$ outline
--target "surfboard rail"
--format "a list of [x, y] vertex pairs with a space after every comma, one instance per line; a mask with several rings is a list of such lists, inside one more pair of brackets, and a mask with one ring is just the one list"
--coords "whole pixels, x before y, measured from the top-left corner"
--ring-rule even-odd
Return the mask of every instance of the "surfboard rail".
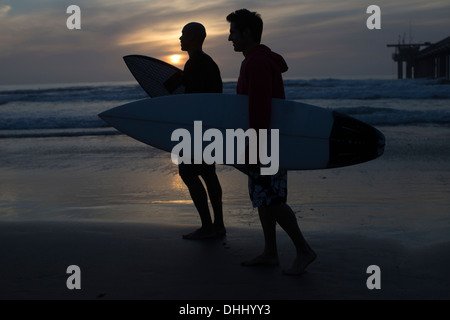
[[[382, 155], [384, 151], [385, 139], [382, 133], [373, 127], [356, 119], [331, 110], [293, 101], [273, 99], [272, 104], [272, 110], [271, 129], [279, 129], [279, 168], [290, 170], [308, 170], [343, 167], [373, 160]], [[204, 131], [213, 128], [217, 129], [225, 135], [227, 129], [248, 129], [248, 97], [244, 95], [212, 94], [181, 94], [140, 100], [108, 110], [99, 115], [105, 121], [122, 132], [142, 142], [157, 148], [170, 152], [178, 142], [171, 140], [172, 133], [179, 128], [185, 129], [194, 137], [194, 125], [195, 121], [201, 121]], [[202, 149], [209, 144], [203, 141]], [[223, 147], [224, 156], [227, 150]]]

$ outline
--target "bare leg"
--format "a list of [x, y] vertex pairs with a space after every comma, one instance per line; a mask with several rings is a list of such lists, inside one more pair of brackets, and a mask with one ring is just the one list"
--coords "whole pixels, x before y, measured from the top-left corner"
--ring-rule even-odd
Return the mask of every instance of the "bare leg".
[[258, 210], [259, 216], [263, 230], [264, 235], [265, 245], [263, 253], [255, 258], [248, 261], [242, 263], [243, 266], [275, 266], [279, 265], [279, 261], [277, 249], [276, 236], [276, 220], [274, 215], [269, 212], [268, 207], [259, 207]]
[[283, 271], [284, 274], [289, 275], [299, 275], [303, 274], [308, 265], [316, 259], [316, 254], [305, 240], [301, 231], [294, 213], [290, 207], [286, 204], [280, 204], [267, 207], [262, 207], [258, 208], [260, 218], [263, 229], [265, 242], [265, 248], [262, 254], [253, 259], [243, 263], [244, 266], [271, 265], [278, 265], [279, 263], [276, 240], [276, 223], [278, 222], [283, 229], [294, 243], [297, 253], [291, 268]]
[[188, 235], [184, 235], [183, 238], [195, 240], [209, 237], [213, 236], [213, 226], [211, 218], [208, 204], [208, 200], [206, 191], [200, 179], [197, 175], [193, 174], [183, 174], [180, 175], [182, 179], [185, 183], [189, 190], [192, 199], [201, 219], [202, 227]]
[[303, 236], [294, 213], [290, 207], [286, 204], [282, 204], [275, 207], [270, 207], [274, 212], [272, 213], [276, 215], [276, 220], [283, 229], [289, 236], [295, 245], [297, 254], [295, 259], [291, 268], [283, 271], [284, 274], [289, 275], [301, 275], [306, 270], [307, 266], [315, 260], [317, 256], [315, 252], [311, 248]]
[[206, 185], [213, 210], [214, 214], [214, 227], [217, 233], [221, 235], [226, 235], [226, 230], [224, 225], [223, 216], [222, 191], [222, 189], [218, 178], [216, 174], [206, 175], [201, 177], [204, 179]]

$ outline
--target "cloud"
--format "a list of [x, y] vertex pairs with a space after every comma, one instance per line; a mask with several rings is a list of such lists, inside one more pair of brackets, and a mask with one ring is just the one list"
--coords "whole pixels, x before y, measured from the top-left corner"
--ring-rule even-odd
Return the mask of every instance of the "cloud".
[[[357, 59], [363, 63], [369, 53], [377, 72], [387, 65], [387, 74], [391, 71], [390, 53], [384, 44], [397, 40], [398, 36], [408, 31], [411, 20], [415, 39], [426, 41], [437, 41], [447, 36], [450, 25], [447, 15], [449, 7], [448, 0], [401, 0], [397, 1], [377, 0], [382, 12], [382, 30], [372, 32], [367, 30], [365, 22], [367, 18], [366, 9], [372, 2], [357, 0], [301, 0], [206, 0], [202, 1], [184, 0], [76, 0], [81, 9], [81, 30], [68, 30], [66, 26], [67, 15], [66, 10], [73, 0], [24, 0], [18, 1], [0, 0], [0, 82], [8, 81], [13, 73], [16, 78], [29, 79], [32, 71], [36, 80], [41, 73], [44, 82], [51, 68], [55, 78], [60, 77], [64, 81], [82, 80], [91, 80], [128, 78], [129, 73], [121, 60], [122, 55], [137, 53], [162, 59], [172, 54], [180, 54], [179, 38], [183, 25], [194, 20], [206, 26], [208, 36], [205, 43], [205, 49], [216, 61], [225, 77], [236, 78], [243, 56], [235, 53], [227, 40], [229, 27], [225, 17], [232, 11], [243, 8], [261, 13], [264, 21], [263, 41], [274, 50], [284, 55], [290, 65], [290, 76], [322, 74], [331, 70], [345, 72], [353, 67], [345, 64]], [[26, 69], [22, 62], [25, 58], [31, 68]]]
[[6, 16], [9, 11], [11, 10], [11, 6], [7, 5], [0, 5], [0, 17], [2, 17]]

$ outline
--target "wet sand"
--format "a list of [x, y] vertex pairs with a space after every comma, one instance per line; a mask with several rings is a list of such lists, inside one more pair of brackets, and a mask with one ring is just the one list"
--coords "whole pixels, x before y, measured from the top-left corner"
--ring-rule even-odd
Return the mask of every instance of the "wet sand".
[[[447, 275], [450, 265], [450, 171], [449, 128], [386, 127], [382, 129], [388, 141], [385, 155], [375, 161], [347, 168], [289, 173], [289, 203], [296, 213], [300, 226], [319, 257], [302, 277], [294, 278], [281, 275], [282, 269], [289, 267], [294, 255], [294, 248], [281, 229], [278, 234], [281, 266], [273, 268], [247, 268], [240, 266], [241, 262], [260, 253], [263, 242], [257, 215], [248, 199], [245, 176], [231, 168], [219, 167], [218, 172], [224, 191], [224, 210], [228, 233], [226, 238], [197, 242], [183, 240], [180, 236], [198, 227], [199, 221], [187, 191], [167, 157], [124, 136], [69, 137], [2, 139], [0, 159], [0, 250], [2, 257], [0, 268], [0, 299], [146, 299], [157, 300], [214, 299], [287, 300], [310, 299], [450, 299], [450, 279]], [[67, 290], [67, 268], [77, 264], [81, 270], [81, 290]], [[368, 278], [367, 267], [378, 265], [381, 271], [381, 290], [368, 290], [366, 283]]]
[[[0, 249], [2, 253], [0, 299], [121, 299], [184, 300], [287, 300], [312, 299], [450, 299], [450, 280], [446, 273], [450, 267], [449, 242], [413, 249], [409, 249], [390, 239], [376, 239], [340, 233], [323, 235], [308, 232], [307, 236], [319, 257], [302, 277], [290, 277], [282, 275], [282, 267], [288, 267], [293, 256], [293, 248], [283, 233], [279, 233], [281, 267], [242, 267], [239, 263], [259, 251], [262, 238], [258, 230], [231, 228], [227, 237], [210, 241], [184, 241], [180, 235], [190, 230], [188, 226], [168, 226], [126, 223], [22, 223], [0, 223]], [[71, 275], [65, 272], [70, 265], [79, 265], [81, 272], [81, 290], [68, 290], [66, 282]], [[366, 283], [371, 274], [367, 274], [367, 268], [372, 265], [380, 266], [380, 289], [369, 290]]]

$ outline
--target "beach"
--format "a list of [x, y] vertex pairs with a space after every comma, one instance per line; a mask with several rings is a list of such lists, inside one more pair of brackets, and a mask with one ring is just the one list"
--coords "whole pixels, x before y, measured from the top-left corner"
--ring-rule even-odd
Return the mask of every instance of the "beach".
[[[3, 262], [1, 268], [2, 288], [0, 292], [0, 299], [124, 299], [177, 300], [298, 300], [321, 299], [448, 299], [448, 242], [420, 247], [406, 247], [388, 238], [373, 238], [338, 232], [321, 235], [317, 233], [307, 233], [308, 239], [319, 255], [317, 260], [302, 277], [290, 277], [281, 275], [281, 267], [267, 268], [245, 268], [239, 263], [260, 250], [261, 238], [258, 230], [230, 227], [228, 238], [199, 242], [182, 241], [180, 234], [190, 231], [190, 227], [128, 223], [1, 223], [1, 231]], [[381, 271], [381, 289], [369, 290], [365, 284], [370, 274], [366, 273], [368, 266], [377, 264]], [[70, 265], [78, 265], [81, 271], [81, 290], [69, 290], [65, 283], [70, 276], [66, 271]], [[288, 266], [293, 253], [288, 239], [280, 234], [279, 240], [281, 264]]]
[[[105, 135], [9, 137], [0, 139], [0, 195], [0, 250], [2, 257], [0, 268], [0, 299], [137, 299], [160, 300], [241, 300], [358, 299], [450, 299], [450, 279], [447, 274], [450, 264], [450, 151], [448, 147], [450, 128], [446, 126], [378, 126], [385, 135], [387, 142], [385, 153], [380, 159], [354, 166], [327, 170], [290, 172], [288, 202], [295, 212], [303, 233], [319, 256], [302, 277], [282, 276], [282, 269], [290, 267], [295, 250], [283, 231], [277, 231], [281, 266], [271, 268], [248, 268], [240, 266], [241, 262], [260, 253], [264, 244], [257, 215], [248, 198], [246, 176], [231, 167], [219, 166], [217, 170], [224, 193], [224, 213], [228, 232], [226, 237], [207, 241], [186, 241], [181, 237], [199, 226], [199, 219], [187, 192], [168, 154], [149, 147], [123, 135]], [[67, 267], [77, 264], [81, 271], [81, 290], [68, 290], [66, 283], [68, 278]], [[367, 268], [374, 265], [379, 266], [381, 289], [369, 289]]]
[[[0, 0], [0, 300], [14, 307], [13, 301], [114, 301], [129, 300], [146, 302], [143, 317], [168, 319], [233, 318], [297, 319], [311, 314], [328, 316], [385, 313], [384, 309], [357, 310], [302, 307], [311, 301], [450, 300], [450, 39], [449, 0], [380, 2], [342, 1], [112, 1]], [[179, 167], [176, 162], [214, 163], [222, 194], [212, 170]], [[92, 310], [73, 308], [63, 316], [79, 312], [88, 317]], [[136, 309], [127, 309], [126, 318], [142, 315]], [[118, 306], [101, 310], [119, 317]], [[204, 180], [205, 192], [196, 178], [201, 170]], [[212, 219], [206, 216], [205, 194]], [[276, 223], [276, 247], [272, 229]]]

